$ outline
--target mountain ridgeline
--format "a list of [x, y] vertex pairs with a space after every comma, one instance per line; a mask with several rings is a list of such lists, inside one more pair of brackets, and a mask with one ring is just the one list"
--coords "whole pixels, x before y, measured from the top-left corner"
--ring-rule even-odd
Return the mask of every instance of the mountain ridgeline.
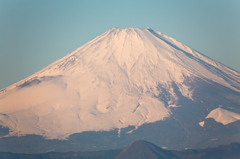
[[222, 145], [216, 148], [196, 149], [191, 149], [180, 151], [163, 149], [147, 141], [140, 140], [132, 143], [123, 149], [113, 150], [109, 150], [90, 152], [51, 152], [39, 154], [23, 154], [4, 152], [0, 152], [0, 158], [7, 159], [27, 159], [31, 158], [38, 159], [66, 159], [64, 158], [73, 159], [211, 159], [225, 159], [223, 158], [232, 159], [240, 159], [240, 143], [234, 143], [227, 145]]

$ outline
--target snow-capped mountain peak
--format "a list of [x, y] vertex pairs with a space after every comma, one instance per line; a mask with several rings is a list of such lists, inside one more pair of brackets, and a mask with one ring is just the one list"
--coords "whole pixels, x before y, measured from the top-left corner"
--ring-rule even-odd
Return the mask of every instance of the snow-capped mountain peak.
[[[167, 119], [171, 114], [170, 105], [176, 104], [179, 96], [174, 89], [176, 87], [182, 96], [192, 100], [192, 93], [194, 89], [189, 85], [189, 80], [201, 79], [205, 81], [211, 81], [238, 92], [240, 92], [240, 74], [217, 62], [210, 59], [179, 42], [161, 33], [148, 28], [143, 29], [135, 28], [115, 28], [111, 29], [67, 55], [29, 77], [1, 91], [0, 98], [0, 115], [1, 125], [9, 127], [12, 135], [36, 134], [43, 135], [48, 138], [58, 138], [63, 139], [67, 137], [71, 134], [86, 131], [106, 131], [118, 128], [119, 130], [131, 125], [137, 127], [145, 123], [150, 123]], [[160, 97], [164, 95], [164, 99]]]

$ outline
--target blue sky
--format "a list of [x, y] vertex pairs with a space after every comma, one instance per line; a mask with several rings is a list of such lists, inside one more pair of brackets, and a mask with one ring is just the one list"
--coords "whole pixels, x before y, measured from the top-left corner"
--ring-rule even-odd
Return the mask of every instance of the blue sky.
[[119, 1], [115, 0], [37, 0], [0, 0], [0, 89], [8, 86], [38, 71], [58, 59], [73, 51], [87, 42], [100, 35], [107, 30], [116, 27], [124, 28], [129, 27], [136, 27], [143, 28], [150, 27], [155, 30], [159, 31], [183, 43], [207, 56], [224, 64], [240, 72], [240, 0], [203, 0], [199, 1], [187, 0], [123, 0]]

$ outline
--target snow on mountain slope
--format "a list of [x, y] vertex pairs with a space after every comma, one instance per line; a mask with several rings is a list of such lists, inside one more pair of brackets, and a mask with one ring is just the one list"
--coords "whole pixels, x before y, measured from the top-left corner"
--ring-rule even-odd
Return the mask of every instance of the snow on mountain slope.
[[[216, 82], [233, 90], [240, 92], [240, 74], [219, 63], [208, 58], [202, 55], [181, 43], [149, 28], [144, 29], [134, 28], [113, 28], [104, 33], [76, 50], [29, 77], [0, 91], [0, 124], [9, 127], [11, 131], [10, 135], [38, 134], [50, 138], [64, 139], [71, 134], [86, 131], [96, 131], [111, 130], [116, 128], [120, 129], [132, 125], [137, 127], [143, 124], [167, 119], [172, 113], [167, 105], [174, 105], [178, 98], [172, 87], [172, 83], [176, 84], [181, 94], [187, 98], [192, 99], [192, 90], [186, 81], [187, 78], [193, 79], [198, 78]], [[162, 93], [158, 86], [162, 87], [169, 93], [171, 97], [167, 104], [155, 97]]]
[[216, 122], [223, 123], [221, 124], [226, 125], [230, 123], [234, 122], [238, 120], [240, 120], [240, 114], [235, 113], [221, 108], [217, 108], [213, 110], [208, 114], [209, 115], [205, 118], [213, 118]]

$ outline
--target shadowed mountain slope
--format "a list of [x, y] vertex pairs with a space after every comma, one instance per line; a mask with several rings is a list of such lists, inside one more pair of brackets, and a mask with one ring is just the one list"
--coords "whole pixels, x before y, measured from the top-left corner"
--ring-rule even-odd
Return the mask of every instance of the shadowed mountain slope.
[[159, 147], [149, 142], [141, 140], [134, 142], [122, 150], [120, 154], [114, 159], [131, 159], [135, 158], [142, 159], [150, 159], [148, 158], [155, 159], [178, 159], [178, 157], [170, 151], [162, 149]]
[[180, 151], [168, 150], [163, 149], [147, 141], [140, 140], [132, 143], [123, 149], [115, 150], [110, 150], [91, 152], [52, 152], [40, 154], [24, 154], [4, 152], [0, 152], [0, 158], [3, 159], [240, 159], [240, 143], [233, 143], [229, 145], [222, 145], [216, 148], [196, 149], [192, 149]]

